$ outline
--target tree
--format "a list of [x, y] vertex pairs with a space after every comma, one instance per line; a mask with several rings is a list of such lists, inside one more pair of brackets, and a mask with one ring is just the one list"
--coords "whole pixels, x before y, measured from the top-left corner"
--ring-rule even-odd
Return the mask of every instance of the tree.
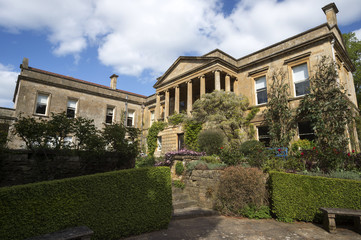
[[74, 121], [74, 127], [73, 129], [76, 140], [75, 144], [74, 144], [76, 149], [80, 150], [91, 151], [100, 151], [104, 150], [105, 144], [105, 142], [101, 135], [101, 132], [95, 127], [93, 119], [89, 119], [81, 117], [77, 117]]
[[357, 39], [354, 32], [349, 32], [351, 33], [347, 33], [343, 34], [343, 38], [345, 42], [345, 46], [352, 63], [353, 63], [356, 69], [353, 73], [354, 82], [358, 105], [360, 106], [361, 102], [361, 41]]
[[45, 141], [46, 133], [46, 123], [45, 121], [41, 119], [37, 120], [35, 118], [31, 117], [23, 117], [20, 115], [18, 119], [14, 124], [14, 134], [18, 135], [25, 143], [28, 149], [33, 150], [40, 147], [46, 147], [46, 139]]
[[211, 93], [205, 94], [193, 104], [192, 116], [194, 120], [205, 124], [207, 128], [217, 128], [221, 129], [229, 142], [236, 141], [242, 141], [250, 137], [250, 133], [252, 133], [253, 126], [249, 125], [253, 117], [248, 116], [254, 116], [258, 109], [253, 109], [246, 115], [249, 105], [248, 99], [243, 96], [238, 96], [233, 92], [215, 91]]
[[290, 107], [288, 102], [289, 92], [289, 85], [285, 81], [285, 72], [281, 70], [277, 70], [272, 73], [271, 78], [270, 85], [268, 93], [268, 104], [267, 109], [263, 112], [265, 121], [265, 125], [267, 125], [269, 129], [269, 133], [271, 140], [271, 146], [276, 147], [288, 147], [291, 140], [294, 135], [294, 129], [295, 129], [293, 117], [293, 111]]
[[[310, 93], [303, 98], [297, 111], [298, 120], [310, 121], [316, 135], [316, 143], [323, 151], [327, 151], [333, 149], [337, 152], [341, 152], [346, 151], [349, 143], [349, 139], [347, 135], [347, 128], [352, 125], [353, 117], [353, 110], [350, 102], [346, 95], [346, 92], [343, 86], [338, 83], [338, 75], [335, 63], [329, 57], [322, 57], [322, 58], [317, 65], [315, 73], [310, 78]], [[341, 162], [335, 162], [330, 158], [328, 164], [330, 168], [336, 168], [340, 166]], [[351, 135], [353, 131], [348, 131]]]
[[45, 123], [46, 129], [46, 134], [45, 138], [46, 140], [46, 144], [51, 144], [55, 149], [68, 148], [68, 147], [64, 141], [64, 138], [68, 136], [69, 134], [73, 132], [73, 120], [72, 118], [68, 118], [65, 112], [64, 112], [57, 114], [51, 113], [51, 119]]

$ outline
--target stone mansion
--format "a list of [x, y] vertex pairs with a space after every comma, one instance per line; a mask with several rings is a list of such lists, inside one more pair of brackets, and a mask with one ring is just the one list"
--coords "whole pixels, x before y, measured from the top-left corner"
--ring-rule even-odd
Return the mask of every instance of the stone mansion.
[[[222, 90], [245, 96], [249, 99], [250, 105], [257, 107], [261, 110], [253, 120], [253, 124], [257, 129], [257, 139], [261, 141], [268, 141], [266, 126], [262, 126], [262, 111], [267, 105], [267, 92], [268, 80], [275, 69], [281, 69], [285, 72], [290, 89], [289, 96], [289, 103], [291, 107], [296, 107], [304, 95], [308, 93], [309, 77], [315, 66], [322, 56], [328, 56], [339, 64], [339, 82], [344, 85], [348, 92], [350, 101], [357, 107], [356, 97], [352, 73], [355, 69], [346, 52], [342, 35], [337, 25], [336, 15], [338, 10], [335, 4], [331, 3], [322, 8], [327, 18], [327, 22], [246, 56], [237, 59], [220, 50], [216, 49], [202, 56], [180, 56], [154, 84], [155, 94], [147, 96], [116, 89], [117, 78], [115, 74], [111, 76], [110, 87], [104, 86], [28, 66], [30, 62], [25, 57], [20, 67], [22, 71], [18, 77], [13, 100], [15, 104], [15, 109], [0, 108], [0, 122], [6, 122], [10, 123], [20, 115], [35, 116], [42, 118], [48, 118], [51, 112], [58, 113], [66, 111], [69, 117], [75, 117], [79, 116], [93, 119], [96, 126], [101, 129], [104, 123], [122, 122], [121, 113], [127, 109], [125, 124], [139, 128], [143, 131], [141, 140], [144, 145], [147, 131], [154, 121], [168, 121], [168, 117], [175, 113], [185, 112], [190, 116], [193, 103], [204, 94], [217, 90]], [[181, 127], [169, 126], [163, 131], [159, 133], [157, 155], [162, 155], [169, 151], [183, 148], [183, 131]], [[298, 138], [313, 138], [313, 133], [308, 123], [298, 123]], [[12, 140], [8, 145], [12, 148], [24, 148], [24, 144], [14, 136], [10, 136]]]

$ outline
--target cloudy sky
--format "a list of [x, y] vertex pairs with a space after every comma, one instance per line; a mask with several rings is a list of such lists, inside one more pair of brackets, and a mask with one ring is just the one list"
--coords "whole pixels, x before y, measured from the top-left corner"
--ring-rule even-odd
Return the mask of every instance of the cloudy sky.
[[[326, 22], [326, 18], [321, 8], [332, 0], [163, 0], [34, 0], [0, 0], [0, 107], [13, 107], [12, 98], [19, 67], [24, 57], [29, 58], [29, 66], [108, 86], [110, 82], [109, 76], [115, 73], [119, 75], [117, 88], [149, 96], [154, 93], [153, 85], [158, 77], [180, 56], [199, 56], [219, 48], [237, 59], [248, 54]], [[354, 31], [361, 40], [361, 7], [360, 0], [333, 0], [339, 8], [338, 25], [343, 33]]]

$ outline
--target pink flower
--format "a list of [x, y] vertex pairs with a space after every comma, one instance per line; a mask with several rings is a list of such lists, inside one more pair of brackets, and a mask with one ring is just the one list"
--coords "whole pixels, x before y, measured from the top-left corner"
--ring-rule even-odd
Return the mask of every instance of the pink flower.
[[301, 156], [305, 155], [303, 154], [305, 153], [301, 152]]

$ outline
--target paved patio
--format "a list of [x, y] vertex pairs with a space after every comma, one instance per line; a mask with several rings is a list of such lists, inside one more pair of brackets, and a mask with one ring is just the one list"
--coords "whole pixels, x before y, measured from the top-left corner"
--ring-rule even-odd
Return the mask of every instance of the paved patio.
[[172, 220], [169, 225], [168, 229], [144, 234], [127, 238], [129, 240], [133, 239], [142, 240], [169, 239], [236, 239], [259, 240], [281, 240], [305, 239], [309, 240], [314, 239], [329, 240], [333, 239], [340, 240], [354, 240], [361, 239], [361, 235], [353, 231], [351, 226], [337, 226], [337, 231], [335, 234], [331, 234], [324, 230], [321, 225], [317, 225], [310, 223], [299, 222], [293, 223], [287, 223], [279, 222], [273, 219], [267, 220], [255, 220], [244, 218], [239, 218], [219, 216], [212, 216], [208, 217], [201, 217], [188, 219]]

